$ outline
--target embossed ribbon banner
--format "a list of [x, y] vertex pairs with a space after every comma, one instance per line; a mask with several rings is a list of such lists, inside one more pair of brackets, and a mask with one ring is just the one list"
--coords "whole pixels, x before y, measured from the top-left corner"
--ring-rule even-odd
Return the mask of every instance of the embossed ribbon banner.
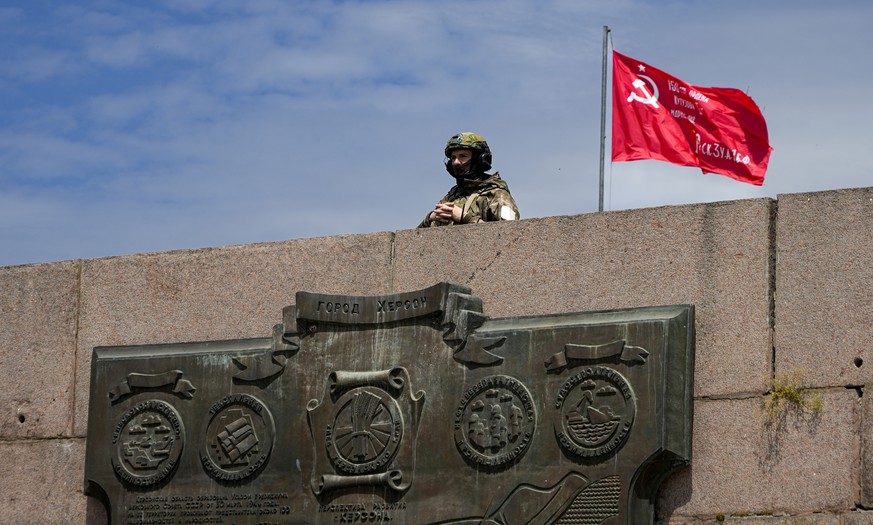
[[463, 285], [441, 283], [422, 290], [382, 296], [346, 296], [299, 292], [268, 338], [94, 349], [85, 475], [86, 492], [104, 500], [113, 524], [141, 525], [215, 523], [236, 525], [370, 523], [469, 525], [487, 523], [552, 524], [579, 523], [652, 524], [654, 502], [661, 479], [690, 462], [694, 309], [690, 306], [656, 306], [629, 310], [491, 319], [483, 314], [482, 301]]
[[738, 89], [693, 86], [654, 67], [613, 51], [613, 76], [612, 161], [627, 161], [649, 159], [661, 160], [681, 165], [698, 167], [705, 173], [713, 172], [756, 185], [763, 183], [771, 151], [766, 123], [761, 111], [751, 98]]

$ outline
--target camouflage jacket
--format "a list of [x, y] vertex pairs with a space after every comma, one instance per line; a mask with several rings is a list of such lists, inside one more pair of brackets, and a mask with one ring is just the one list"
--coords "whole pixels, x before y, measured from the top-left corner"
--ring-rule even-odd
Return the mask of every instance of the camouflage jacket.
[[[451, 202], [462, 209], [462, 215], [461, 224], [465, 224], [503, 220], [514, 220], [519, 218], [518, 208], [510, 193], [507, 183], [499, 177], [499, 173], [495, 172], [492, 176], [487, 174], [485, 179], [459, 179], [457, 183], [440, 202]], [[420, 228], [456, 224], [453, 222], [430, 221], [430, 211], [418, 226]]]

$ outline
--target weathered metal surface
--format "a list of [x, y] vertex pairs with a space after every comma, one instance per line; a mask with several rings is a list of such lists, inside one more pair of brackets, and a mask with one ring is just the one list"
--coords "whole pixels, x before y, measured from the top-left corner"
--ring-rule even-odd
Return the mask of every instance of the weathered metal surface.
[[489, 319], [482, 314], [482, 303], [467, 287], [443, 282], [426, 290], [386, 296], [364, 297], [299, 293], [271, 337], [249, 340], [100, 348], [94, 349], [85, 478], [87, 492], [105, 499], [113, 523], [148, 525], [178, 523], [273, 524], [395, 523], [406, 524], [501, 524], [652, 523], [655, 492], [664, 476], [690, 461], [694, 321], [692, 306], [665, 306], [616, 311]]

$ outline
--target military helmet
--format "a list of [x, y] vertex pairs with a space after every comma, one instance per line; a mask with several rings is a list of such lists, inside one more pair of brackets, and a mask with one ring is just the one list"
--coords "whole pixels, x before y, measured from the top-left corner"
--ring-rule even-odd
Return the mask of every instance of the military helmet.
[[486, 141], [481, 135], [471, 132], [463, 132], [455, 135], [450, 138], [447, 143], [444, 151], [447, 159], [453, 150], [460, 149], [469, 149], [473, 151], [473, 160], [479, 164], [481, 171], [486, 171], [492, 168], [492, 153]]

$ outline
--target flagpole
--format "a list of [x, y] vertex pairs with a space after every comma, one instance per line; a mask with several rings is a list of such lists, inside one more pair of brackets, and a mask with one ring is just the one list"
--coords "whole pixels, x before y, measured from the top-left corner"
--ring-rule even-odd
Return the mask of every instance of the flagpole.
[[601, 101], [600, 157], [599, 174], [599, 203], [598, 212], [604, 211], [604, 185], [606, 125], [606, 98], [607, 76], [607, 50], [609, 29], [608, 26], [603, 26], [603, 46], [602, 69], [602, 83], [601, 88], [602, 92]]

